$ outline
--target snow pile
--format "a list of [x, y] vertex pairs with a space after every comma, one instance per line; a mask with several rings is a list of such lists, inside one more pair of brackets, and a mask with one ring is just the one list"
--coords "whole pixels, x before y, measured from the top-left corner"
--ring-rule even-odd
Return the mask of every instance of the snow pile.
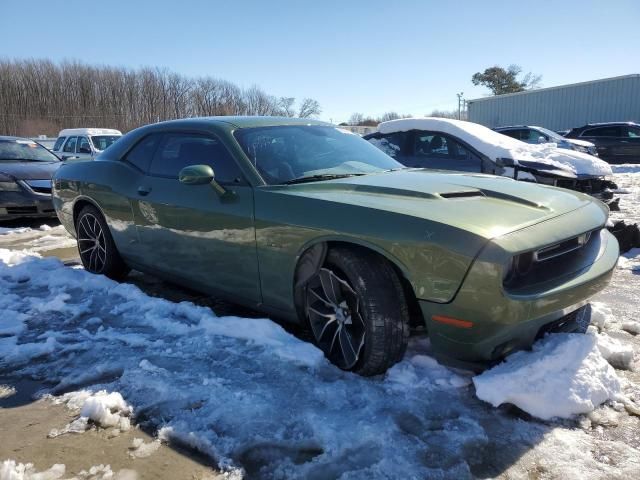
[[134, 438], [132, 443], [132, 447], [130, 447], [129, 455], [133, 458], [145, 458], [150, 456], [154, 453], [159, 449], [161, 445], [160, 440], [155, 440], [147, 443], [146, 444], [142, 438]]
[[379, 124], [378, 129], [381, 133], [386, 134], [402, 131], [423, 130], [446, 133], [459, 138], [494, 161], [500, 158], [509, 158], [514, 160], [535, 161], [570, 170], [577, 175], [589, 175], [602, 176], [613, 175], [610, 165], [599, 158], [580, 152], [556, 148], [555, 144], [531, 145], [501, 134], [481, 125], [471, 122], [449, 119], [425, 117], [393, 120]]
[[565, 418], [589, 412], [599, 405], [617, 396], [621, 389], [620, 381], [612, 368], [601, 355], [598, 349], [598, 342], [594, 336], [577, 334], [551, 334], [535, 344], [531, 352], [522, 351], [509, 356], [503, 363], [473, 378], [478, 398], [496, 406], [508, 403], [513, 404], [532, 415], [545, 420], [556, 417]]
[[16, 389], [12, 386], [0, 384], [0, 399], [2, 399], [10, 397], [16, 394]]
[[634, 360], [634, 351], [632, 345], [620, 341], [605, 333], [600, 333], [596, 335], [598, 348], [604, 359], [608, 361], [614, 368], [629, 370]]
[[632, 248], [632, 249], [621, 255], [619, 259], [618, 266], [619, 268], [632, 271], [640, 271], [640, 248]]
[[4, 460], [0, 466], [0, 480], [56, 480], [60, 479], [65, 475], [66, 469], [65, 464], [55, 464], [50, 468], [45, 471], [37, 472], [32, 463], [23, 464], [15, 462], [14, 460]]
[[131, 428], [130, 419], [133, 409], [124, 400], [121, 394], [117, 392], [108, 393], [105, 389], [94, 393], [84, 390], [71, 392], [53, 400], [57, 404], [63, 403], [71, 410], [79, 412], [79, 418], [70, 423], [62, 430], [53, 429], [48, 436], [52, 438], [68, 433], [81, 433], [89, 429], [89, 421], [104, 428], [114, 427], [121, 431], [126, 431]]
[[640, 331], [640, 323], [633, 321], [620, 322], [616, 319], [611, 310], [607, 305], [599, 302], [592, 302], [592, 307], [591, 324], [589, 327], [588, 332], [596, 337], [598, 348], [603, 357], [615, 368], [627, 370], [632, 369], [632, 365], [635, 357], [635, 353], [632, 345], [613, 337], [610, 333], [617, 335], [615, 332], [626, 331], [627, 333], [636, 334]]
[[[38, 472], [32, 463], [23, 464], [12, 460], [5, 460], [0, 466], [0, 480], [62, 480], [66, 472], [66, 466], [63, 464], [55, 464], [50, 468], [44, 471]], [[67, 480], [137, 480], [138, 476], [135, 471], [128, 469], [122, 469], [117, 472], [113, 472], [110, 465], [102, 465], [93, 466], [88, 470], [83, 470]]]

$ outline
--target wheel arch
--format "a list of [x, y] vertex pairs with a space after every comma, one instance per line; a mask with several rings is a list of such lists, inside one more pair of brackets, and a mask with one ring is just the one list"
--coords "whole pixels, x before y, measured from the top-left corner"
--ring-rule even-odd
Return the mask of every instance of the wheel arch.
[[72, 212], [73, 226], [75, 231], [78, 216], [84, 207], [89, 205], [97, 208], [100, 213], [106, 221], [106, 217], [102, 209], [95, 201], [89, 197], [83, 196], [79, 196], [74, 202]]
[[401, 283], [409, 309], [411, 326], [424, 326], [425, 324], [419, 304], [412, 285], [407, 267], [389, 252], [374, 244], [358, 239], [350, 239], [331, 237], [321, 237], [309, 242], [302, 247], [297, 257], [293, 281], [294, 303], [300, 322], [304, 317], [303, 292], [302, 288], [306, 282], [324, 263], [327, 253], [330, 249], [339, 247], [370, 252], [389, 264], [393, 269]]

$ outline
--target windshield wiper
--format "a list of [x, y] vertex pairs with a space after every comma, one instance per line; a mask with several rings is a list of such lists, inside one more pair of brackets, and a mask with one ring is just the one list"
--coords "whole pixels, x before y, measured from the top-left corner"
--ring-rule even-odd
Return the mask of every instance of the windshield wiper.
[[311, 182], [317, 181], [328, 180], [357, 176], [366, 175], [363, 173], [351, 173], [347, 174], [319, 174], [299, 177], [280, 183], [286, 185]]

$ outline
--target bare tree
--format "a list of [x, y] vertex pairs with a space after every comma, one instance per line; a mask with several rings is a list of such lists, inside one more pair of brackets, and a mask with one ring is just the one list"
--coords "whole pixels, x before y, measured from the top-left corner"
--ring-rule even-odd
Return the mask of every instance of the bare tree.
[[319, 102], [313, 99], [309, 98], [305, 98], [302, 102], [298, 113], [298, 117], [303, 118], [307, 118], [319, 115], [321, 112], [321, 110]]
[[294, 110], [295, 98], [293, 97], [280, 97], [278, 102], [278, 106], [281, 110], [283, 116], [291, 117], [295, 117], [295, 108]]
[[[55, 64], [47, 60], [8, 60], [0, 58], [0, 134], [27, 135], [45, 134], [54, 135], [62, 128], [86, 126], [103, 126], [127, 131], [141, 125], [162, 120], [207, 115], [296, 115], [295, 97], [276, 98], [257, 87], [243, 89], [230, 82], [212, 77], [190, 78], [161, 68], [143, 68], [136, 70], [107, 66], [96, 67], [78, 62], [66, 62]], [[299, 115], [307, 117], [320, 114], [320, 107], [314, 99], [304, 99], [298, 111]]]

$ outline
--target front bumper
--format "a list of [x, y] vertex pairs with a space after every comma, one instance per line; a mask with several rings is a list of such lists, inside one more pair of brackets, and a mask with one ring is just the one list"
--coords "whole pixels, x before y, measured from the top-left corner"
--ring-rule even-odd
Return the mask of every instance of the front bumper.
[[[529, 348], [536, 339], [556, 322], [584, 306], [591, 297], [607, 286], [618, 260], [619, 252], [617, 240], [605, 228], [599, 232], [598, 254], [594, 262], [583, 266], [578, 270], [530, 288], [521, 289], [515, 293], [505, 291], [502, 285], [502, 271], [491, 258], [491, 252], [483, 252], [475, 262], [456, 297], [449, 304], [436, 304], [426, 301], [419, 302], [429, 332], [434, 353], [445, 360], [455, 359], [456, 363], [488, 365], [514, 351]], [[464, 328], [432, 320], [434, 314], [471, 322], [473, 326]]]
[[26, 189], [15, 192], [0, 192], [0, 221], [22, 218], [44, 218], [55, 217], [56, 213], [53, 205], [51, 195], [34, 192]]

